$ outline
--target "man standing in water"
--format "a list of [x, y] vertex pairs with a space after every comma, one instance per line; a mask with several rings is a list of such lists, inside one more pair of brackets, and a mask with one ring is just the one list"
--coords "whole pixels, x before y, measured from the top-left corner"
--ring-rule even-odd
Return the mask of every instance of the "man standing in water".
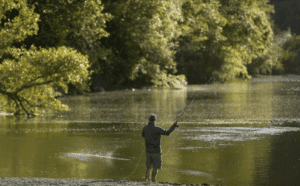
[[156, 122], [157, 116], [154, 114], [150, 114], [149, 117], [149, 123], [143, 129], [142, 135], [145, 139], [146, 153], [146, 164], [147, 168], [146, 173], [146, 181], [149, 181], [151, 165], [153, 166], [152, 177], [152, 182], [156, 182], [156, 180], [157, 170], [162, 168], [162, 164], [161, 145], [161, 135], [165, 135], [169, 136], [172, 131], [177, 127], [179, 127], [179, 125], [177, 125], [177, 121], [171, 126], [169, 130], [166, 130], [162, 128], [155, 125], [155, 120]]

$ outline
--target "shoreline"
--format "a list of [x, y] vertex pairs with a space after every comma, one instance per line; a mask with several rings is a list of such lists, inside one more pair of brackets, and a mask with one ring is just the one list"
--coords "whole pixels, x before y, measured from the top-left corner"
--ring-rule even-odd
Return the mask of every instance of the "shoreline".
[[0, 178], [0, 185], [22, 186], [41, 186], [39, 185], [48, 186], [58, 185], [71, 186], [115, 186], [128, 185], [141, 186], [145, 185], [162, 186], [212, 186], [214, 185], [205, 184], [205, 183], [201, 184], [173, 183], [164, 182], [152, 183], [141, 182], [135, 181], [122, 180], [104, 179], [80, 179], [58, 178], [46, 178], [24, 177], [15, 177], [11, 178], [4, 177]]

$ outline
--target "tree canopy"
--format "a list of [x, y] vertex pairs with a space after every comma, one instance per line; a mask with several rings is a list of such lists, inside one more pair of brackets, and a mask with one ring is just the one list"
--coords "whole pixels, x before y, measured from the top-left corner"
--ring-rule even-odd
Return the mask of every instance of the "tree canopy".
[[81, 55], [74, 50], [65, 47], [44, 49], [35, 50], [37, 48], [33, 47], [28, 50], [23, 49], [10, 48], [7, 52], [12, 55], [12, 59], [7, 59], [3, 61], [0, 67], [0, 76], [1, 80], [0, 87], [0, 91], [2, 99], [1, 105], [7, 106], [6, 108], [15, 112], [16, 113], [23, 111], [29, 116], [39, 111], [40, 108], [49, 108], [57, 110], [64, 110], [68, 108], [55, 98], [59, 93], [58, 88], [60, 88], [67, 92], [68, 88], [67, 84], [70, 83], [82, 85], [83, 81], [89, 74], [88, 70], [89, 64], [86, 56]]
[[176, 71], [176, 64], [174, 60], [175, 48], [176, 44], [175, 40], [182, 33], [177, 23], [181, 16], [180, 9], [177, 4], [172, 1], [148, 0], [141, 1], [139, 0], [112, 0], [103, 1], [105, 7], [104, 11], [113, 14], [113, 19], [107, 25], [107, 30], [110, 34], [110, 36], [101, 40], [104, 46], [111, 49], [111, 54], [108, 60], [104, 61], [98, 61], [103, 71], [99, 74], [105, 79], [109, 79], [109, 83], [115, 85], [119, 85], [123, 83], [129, 83], [137, 79], [144, 79], [148, 84], [151, 80], [155, 85], [167, 85], [172, 84], [172, 80], [176, 79], [184, 81], [184, 78], [180, 77], [169, 78], [166, 78]]
[[60, 91], [68, 92], [68, 87], [75, 86], [79, 91], [95, 85], [110, 89], [123, 85], [128, 86], [142, 85], [163, 86], [176, 88], [183, 87], [188, 83], [198, 83], [205, 82], [213, 76], [222, 81], [226, 81], [238, 76], [250, 78], [252, 74], [264, 74], [276, 71], [299, 72], [294, 67], [297, 63], [296, 57], [299, 51], [299, 37], [293, 34], [290, 39], [284, 40], [284, 32], [274, 34], [274, 27], [271, 16], [274, 12], [274, 7], [266, 0], [194, 0], [172, 1], [149, 0], [0, 0], [0, 93], [2, 110], [31, 115], [45, 108], [61, 110], [67, 109], [56, 98]]
[[[38, 26], [40, 15], [35, 12], [34, 5], [29, 5], [26, 0], [1, 0], [0, 6], [0, 15], [1, 21], [0, 34], [1, 38], [0, 43], [0, 55], [1, 59], [0, 68], [0, 89], [1, 105], [3, 110], [13, 112], [17, 114], [24, 112], [28, 116], [32, 116], [37, 112], [42, 111], [41, 108], [48, 108], [56, 110], [66, 110], [67, 106], [63, 105], [56, 97], [60, 94], [60, 89], [67, 93], [69, 84], [73, 84], [80, 89], [86, 88], [84, 83], [89, 77], [91, 71], [88, 70], [90, 64], [88, 60], [88, 56], [83, 55], [75, 50], [64, 46], [58, 46], [66, 43], [64, 42], [67, 36], [60, 36], [66, 31], [73, 26], [68, 27], [62, 26], [58, 33], [60, 35], [55, 37], [60, 39], [63, 44], [52, 44], [46, 40], [55, 38], [40, 31]], [[89, 31], [89, 26], [95, 24], [81, 16], [81, 24], [78, 20], [73, 24], [79, 27], [75, 30], [82, 35]], [[100, 38], [108, 35], [103, 30], [106, 17], [103, 15], [102, 26], [92, 30], [91, 36]], [[91, 7], [100, 2], [91, 0], [82, 2], [87, 7]], [[101, 10], [100, 8], [97, 12], [95, 11], [90, 14], [99, 19]], [[48, 24], [52, 26], [59, 24], [53, 20], [51, 23], [44, 20], [43, 24]], [[37, 34], [46, 39], [39, 42], [39, 38], [32, 38]], [[50, 1], [38, 1], [45, 3], [50, 6]], [[36, 44], [43, 47], [37, 47], [33, 45]], [[92, 39], [87, 37], [87, 40], [92, 41]], [[45, 7], [43, 12], [48, 10]], [[56, 1], [60, 3], [66, 1]], [[74, 29], [71, 33], [76, 33]], [[28, 47], [28, 43], [33, 44]]]
[[273, 39], [273, 33], [270, 20], [270, 14], [273, 13], [273, 7], [269, 5], [267, 0], [245, 0], [241, 1], [229, 0], [209, 0], [205, 1], [199, 0], [186, 0], [181, 7], [184, 14], [184, 21], [181, 23], [186, 31], [180, 38], [181, 43], [177, 55], [177, 61], [183, 72], [191, 74], [195, 76], [190, 78], [206, 80], [213, 75], [223, 81], [228, 80], [240, 75], [248, 77], [247, 64], [251, 64], [252, 60], [256, 58], [258, 55], [263, 54], [268, 50]]
[[287, 32], [282, 32], [285, 34], [282, 34], [285, 42], [283, 43], [282, 52], [282, 62], [285, 72], [290, 73], [300, 73], [300, 69], [299, 64], [300, 66], [300, 60], [299, 56], [300, 52], [300, 35], [292, 34], [289, 29], [289, 31]]
[[43, 0], [28, 0], [28, 6], [34, 6], [34, 12], [39, 15], [40, 19], [38, 23], [39, 30], [37, 34], [27, 38], [24, 42], [30, 45], [33, 44], [38, 47], [51, 47], [64, 46], [74, 47], [82, 52], [86, 48], [90, 47], [97, 40], [110, 35], [105, 30], [106, 21], [111, 20], [111, 15], [106, 13], [101, 13], [104, 7], [100, 0]]

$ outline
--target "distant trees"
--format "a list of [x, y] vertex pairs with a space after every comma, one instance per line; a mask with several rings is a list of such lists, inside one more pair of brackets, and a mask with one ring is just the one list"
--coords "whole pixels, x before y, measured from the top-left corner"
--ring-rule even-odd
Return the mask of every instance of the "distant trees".
[[295, 74], [300, 73], [300, 66], [299, 68], [300, 62], [299, 56], [300, 48], [300, 35], [292, 34], [290, 29], [286, 31], [277, 30], [269, 49], [265, 54], [259, 55], [252, 62], [252, 63], [247, 66], [248, 72], [253, 75], [266, 74], [270, 75], [273, 74], [277, 74], [288, 73]]
[[183, 19], [180, 23], [182, 30], [182, 34], [179, 38], [179, 46], [176, 51], [176, 60], [178, 64], [178, 68], [179, 72], [184, 73], [187, 77], [189, 83], [199, 83], [207, 81], [221, 65], [220, 59], [222, 58], [220, 51], [222, 46], [222, 42], [226, 40], [222, 33], [223, 33], [223, 28], [226, 24], [226, 20], [219, 11], [221, 5], [219, 1], [215, 0], [205, 2], [200, 0], [187, 0], [182, 5], [182, 9]]
[[267, 49], [266, 53], [257, 55], [257, 57], [252, 60], [252, 63], [248, 64], [247, 67], [249, 74], [254, 75], [265, 74], [270, 75], [274, 73], [276, 74], [281, 73], [282, 73], [284, 69], [282, 61], [283, 53], [284, 51], [283, 46], [284, 44], [290, 36], [290, 31], [284, 31], [286, 32], [278, 31], [278, 33], [275, 33], [273, 37], [273, 41], [270, 43], [270, 47]]
[[8, 110], [18, 113], [25, 113], [32, 116], [39, 108], [66, 109], [55, 97], [59, 94], [59, 89], [67, 92], [69, 86], [81, 90], [86, 90], [90, 84], [110, 88], [126, 85], [133, 86], [143, 84], [180, 88], [188, 83], [198, 83], [205, 82], [213, 75], [221, 81], [229, 80], [237, 76], [249, 77], [256, 74], [269, 74], [274, 71], [279, 72], [284, 71], [294, 73], [299, 71], [296, 57], [299, 51], [299, 36], [293, 35], [285, 40], [287, 32], [273, 33], [271, 16], [274, 11], [268, 0], [185, 0], [181, 1], [143, 0], [14, 0], [0, 0], [0, 93], [2, 110]]
[[229, 0], [210, 0], [206, 1], [198, 0], [188, 0], [183, 3], [182, 8], [184, 20], [181, 24], [187, 29], [180, 37], [180, 46], [176, 55], [180, 72], [184, 72], [187, 76], [188, 80], [195, 83], [207, 80], [212, 75], [218, 77], [222, 82], [233, 78], [237, 76], [242, 76], [249, 77], [247, 69], [247, 65], [252, 63], [252, 60], [267, 52], [273, 39], [273, 33], [270, 21], [270, 14], [274, 12], [273, 7], [269, 5], [267, 0], [245, 0], [241, 1]]
[[286, 38], [286, 40], [283, 45], [282, 64], [283, 64], [285, 72], [288, 73], [300, 73], [300, 58], [299, 60], [300, 54], [300, 35], [292, 34], [290, 33], [289, 37]]

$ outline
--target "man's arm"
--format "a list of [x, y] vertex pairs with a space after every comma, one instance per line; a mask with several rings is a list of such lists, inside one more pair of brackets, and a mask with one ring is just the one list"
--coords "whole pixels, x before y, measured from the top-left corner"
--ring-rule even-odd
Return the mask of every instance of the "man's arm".
[[170, 129], [166, 131], [165, 135], [169, 136], [174, 130], [176, 127], [179, 127], [179, 125], [177, 125], [177, 120], [170, 128]]
[[145, 133], [143, 128], [142, 135], [144, 137], [145, 137]]

